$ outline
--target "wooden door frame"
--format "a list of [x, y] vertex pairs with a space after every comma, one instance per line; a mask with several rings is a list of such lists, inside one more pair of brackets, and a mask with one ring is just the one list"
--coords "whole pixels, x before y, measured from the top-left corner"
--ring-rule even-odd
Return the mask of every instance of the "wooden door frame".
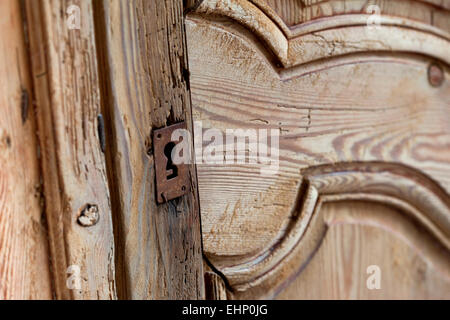
[[[197, 7], [197, 1], [168, 0], [160, 1], [120, 1], [114, 0], [96, 1], [24, 0], [38, 122], [44, 189], [53, 275], [54, 290], [58, 299], [204, 299], [204, 287], [201, 235], [196, 169], [194, 164], [190, 165], [191, 193], [158, 206], [155, 196], [154, 159], [151, 136], [153, 130], [184, 121], [192, 133], [192, 119], [184, 15], [191, 7]], [[77, 266], [81, 277], [81, 288], [67, 288], [72, 266]], [[71, 30], [68, 25], [69, 6], [79, 14], [80, 26]]]

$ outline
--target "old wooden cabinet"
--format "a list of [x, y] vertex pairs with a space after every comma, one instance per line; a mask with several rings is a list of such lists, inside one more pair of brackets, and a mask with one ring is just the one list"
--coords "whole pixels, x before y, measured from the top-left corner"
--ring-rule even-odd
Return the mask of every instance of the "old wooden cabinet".
[[[450, 298], [450, 0], [29, 0], [0, 0], [0, 299], [353, 299]], [[197, 163], [188, 163], [186, 195], [166, 202], [157, 201], [155, 154], [152, 137], [155, 130], [181, 122], [193, 133]], [[226, 140], [228, 131], [243, 133], [243, 147]]]
[[[233, 299], [252, 298], [309, 299], [313, 298], [352, 299], [450, 298], [450, 88], [449, 77], [450, 47], [450, 0], [393, 1], [205, 0], [186, 18], [194, 120], [200, 123], [203, 133], [210, 129], [279, 130], [279, 169], [275, 175], [261, 175], [261, 163], [225, 164], [197, 163], [204, 251], [209, 268], [206, 285], [211, 297]], [[203, 153], [215, 141], [204, 134]], [[228, 155], [225, 147], [213, 150], [225, 159]], [[253, 146], [249, 144], [246, 150], [250, 158]]]

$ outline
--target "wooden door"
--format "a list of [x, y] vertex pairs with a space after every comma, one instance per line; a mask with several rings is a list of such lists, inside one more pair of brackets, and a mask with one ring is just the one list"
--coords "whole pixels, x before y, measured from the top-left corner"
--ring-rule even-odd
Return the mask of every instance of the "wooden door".
[[155, 130], [182, 122], [189, 131], [192, 126], [184, 14], [196, 1], [168, 0], [160, 1], [98, 0], [0, 0], [0, 112], [0, 299], [203, 299], [203, 267], [197, 182], [194, 165], [184, 166], [184, 181], [189, 187], [178, 197], [161, 203], [157, 200], [155, 158], [152, 135]]
[[[450, 0], [135, 0], [0, 0], [0, 98], [0, 299], [204, 299], [353, 299], [450, 298]], [[196, 162], [184, 167], [183, 185], [175, 193], [179, 196], [159, 201], [157, 163], [164, 148], [154, 148], [156, 130], [179, 124], [195, 134]]]
[[[220, 299], [267, 298], [292, 299], [355, 299], [450, 298], [450, 19], [450, 0], [373, 1], [229, 0], [204, 0], [187, 18], [187, 34], [194, 121], [198, 122], [196, 134], [202, 137], [201, 162], [197, 162], [204, 252], [209, 270], [206, 277], [207, 296]], [[261, 162], [248, 160], [244, 163], [205, 162], [205, 152], [220, 154], [215, 160], [228, 157], [226, 148], [207, 148], [215, 143], [207, 129], [224, 132], [228, 129], [276, 130], [279, 136], [279, 167], [276, 174], [261, 175]], [[250, 143], [245, 155], [252, 152]]]

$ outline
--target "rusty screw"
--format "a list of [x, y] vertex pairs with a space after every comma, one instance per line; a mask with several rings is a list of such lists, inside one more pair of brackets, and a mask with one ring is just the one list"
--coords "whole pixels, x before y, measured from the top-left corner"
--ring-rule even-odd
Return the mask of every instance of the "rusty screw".
[[428, 78], [429, 82], [433, 87], [437, 87], [441, 86], [444, 80], [444, 74], [442, 68], [442, 67], [435, 63], [431, 63], [428, 69]]
[[88, 227], [93, 226], [98, 223], [99, 219], [99, 212], [98, 207], [97, 205], [87, 204], [81, 211], [81, 213], [78, 218], [77, 220], [78, 224], [84, 227]]

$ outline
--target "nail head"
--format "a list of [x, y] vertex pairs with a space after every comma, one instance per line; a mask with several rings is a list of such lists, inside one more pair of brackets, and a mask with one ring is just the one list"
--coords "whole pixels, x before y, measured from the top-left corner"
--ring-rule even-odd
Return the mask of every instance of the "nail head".
[[441, 86], [444, 80], [444, 75], [443, 70], [441, 66], [435, 63], [431, 63], [428, 69], [428, 78], [429, 82], [433, 87], [437, 87]]

